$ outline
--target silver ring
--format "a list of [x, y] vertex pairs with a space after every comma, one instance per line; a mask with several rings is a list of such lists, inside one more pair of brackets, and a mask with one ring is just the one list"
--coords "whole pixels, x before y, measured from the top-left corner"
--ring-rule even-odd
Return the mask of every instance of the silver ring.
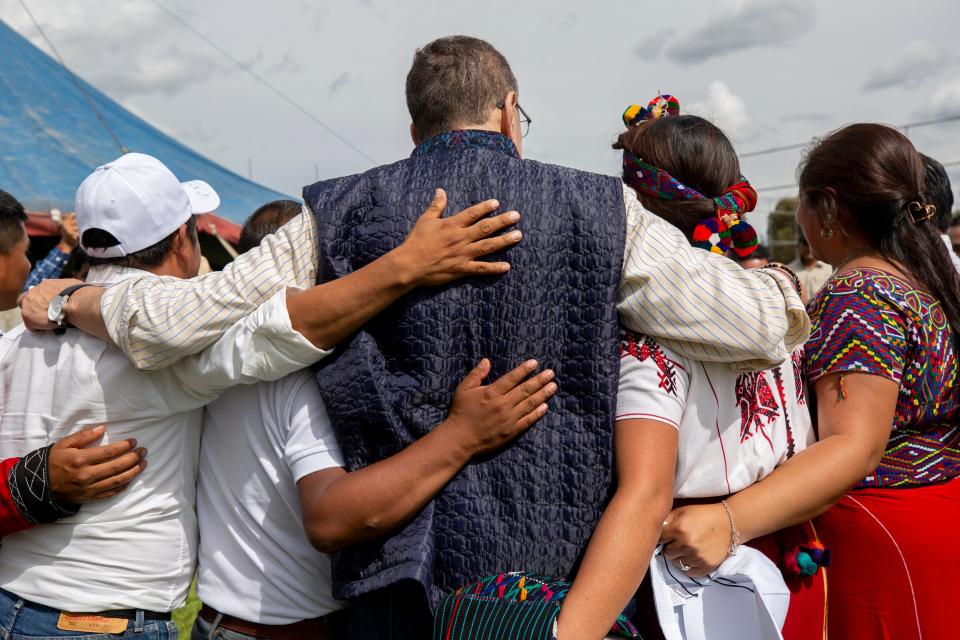
[[677, 563], [678, 561], [678, 566], [681, 571], [685, 572], [689, 571], [692, 567], [687, 565], [683, 562], [682, 558], [678, 558]]

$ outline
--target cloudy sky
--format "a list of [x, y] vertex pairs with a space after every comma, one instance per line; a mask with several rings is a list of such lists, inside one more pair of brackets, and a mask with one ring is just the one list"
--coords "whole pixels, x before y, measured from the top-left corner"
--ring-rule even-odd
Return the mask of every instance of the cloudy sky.
[[[686, 2], [478, 1], [373, 0], [240, 2], [224, 0], [25, 0], [73, 70], [129, 109], [219, 163], [278, 190], [297, 196], [306, 182], [365, 170], [372, 163], [275, 95], [158, 7], [160, 2], [230, 54], [249, 65], [377, 163], [393, 162], [411, 152], [403, 83], [415, 47], [443, 34], [464, 33], [488, 39], [508, 57], [520, 82], [520, 101], [535, 121], [524, 146], [527, 157], [605, 173], [617, 172], [619, 159], [608, 146], [621, 127], [619, 116], [627, 105], [648, 100], [660, 90], [678, 96], [685, 108], [713, 119], [727, 131], [741, 153], [805, 141], [847, 122], [874, 121], [898, 124], [960, 114], [960, 4], [953, 0], [876, 1], [704, 0]], [[744, 174], [759, 188], [793, 183], [799, 150], [744, 159]], [[960, 122], [910, 130], [919, 149], [946, 162], [960, 161]], [[48, 51], [18, 0], [0, 0], [0, 17], [40, 47]], [[763, 208], [790, 191], [761, 191]], [[955, 184], [960, 183], [959, 165], [950, 168]]]

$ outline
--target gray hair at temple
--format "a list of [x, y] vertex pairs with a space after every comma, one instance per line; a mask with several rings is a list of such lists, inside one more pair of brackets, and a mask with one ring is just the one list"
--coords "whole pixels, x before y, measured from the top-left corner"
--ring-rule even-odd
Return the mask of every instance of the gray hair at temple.
[[420, 139], [425, 140], [442, 132], [486, 123], [492, 110], [511, 91], [518, 91], [518, 83], [506, 59], [488, 42], [472, 37], [459, 35], [440, 38], [429, 43], [416, 51], [412, 66], [406, 78], [406, 100], [413, 124]]

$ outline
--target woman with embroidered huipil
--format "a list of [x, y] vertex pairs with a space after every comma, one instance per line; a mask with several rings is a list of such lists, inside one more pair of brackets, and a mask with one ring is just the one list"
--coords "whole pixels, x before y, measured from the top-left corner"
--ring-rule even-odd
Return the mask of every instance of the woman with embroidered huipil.
[[[822, 542], [834, 552], [829, 574], [828, 626], [831, 637], [847, 640], [894, 638], [901, 640], [957, 638], [953, 580], [960, 570], [960, 558], [956, 552], [960, 519], [960, 398], [956, 349], [960, 330], [960, 281], [932, 220], [935, 209], [924, 201], [922, 159], [907, 138], [892, 128], [873, 124], [857, 124], [835, 131], [813, 147], [801, 168], [798, 219], [816, 256], [835, 267], [835, 274], [809, 306], [814, 331], [806, 347], [808, 376], [817, 408], [819, 442], [783, 465], [765, 479], [727, 501], [742, 541], [814, 515]], [[664, 537], [672, 540], [665, 553], [709, 570], [726, 558], [726, 516], [722, 509], [691, 505], [671, 513]]]
[[[812, 607], [795, 604], [790, 610], [804, 613], [801, 620], [787, 619], [786, 638], [807, 638], [823, 628], [823, 572], [802, 582], [796, 562], [797, 546], [807, 543], [817, 556], [814, 532], [798, 526], [762, 541], [761, 549], [740, 549], [738, 539], [728, 536], [727, 547], [738, 555], [707, 577], [705, 568], [686, 558], [669, 559], [653, 553], [670, 509], [678, 504], [709, 502], [726, 514], [725, 498], [752, 485], [815, 441], [802, 376], [801, 352], [777, 367], [761, 371], [735, 371], [725, 364], [702, 362], [679, 354], [651, 337], [624, 330], [620, 345], [620, 376], [614, 437], [619, 485], [592, 538], [577, 577], [563, 603], [558, 621], [558, 639], [600, 638], [621, 609], [634, 596], [649, 566], [649, 578], [636, 597], [637, 612], [633, 617], [644, 638], [692, 639], [706, 637], [778, 638], [794, 591], [816, 593]], [[636, 191], [643, 206], [680, 229], [695, 246], [722, 254], [731, 249], [738, 255], [748, 255], [757, 245], [756, 233], [741, 217], [756, 205], [756, 192], [741, 175], [736, 152], [721, 130], [700, 117], [679, 114], [679, 103], [671, 96], [657, 96], [645, 108], [631, 107], [623, 116], [628, 129], [614, 146], [624, 153], [623, 180]], [[797, 576], [777, 567], [791, 561]], [[725, 515], [723, 531], [730, 531]]]

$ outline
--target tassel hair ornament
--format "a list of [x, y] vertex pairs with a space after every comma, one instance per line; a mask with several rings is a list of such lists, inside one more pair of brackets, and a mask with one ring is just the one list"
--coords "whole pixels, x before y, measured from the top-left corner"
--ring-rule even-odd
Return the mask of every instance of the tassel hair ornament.
[[799, 545], [785, 552], [782, 557], [784, 570], [793, 576], [813, 576], [820, 567], [829, 567], [833, 553], [820, 542], [815, 540]]

